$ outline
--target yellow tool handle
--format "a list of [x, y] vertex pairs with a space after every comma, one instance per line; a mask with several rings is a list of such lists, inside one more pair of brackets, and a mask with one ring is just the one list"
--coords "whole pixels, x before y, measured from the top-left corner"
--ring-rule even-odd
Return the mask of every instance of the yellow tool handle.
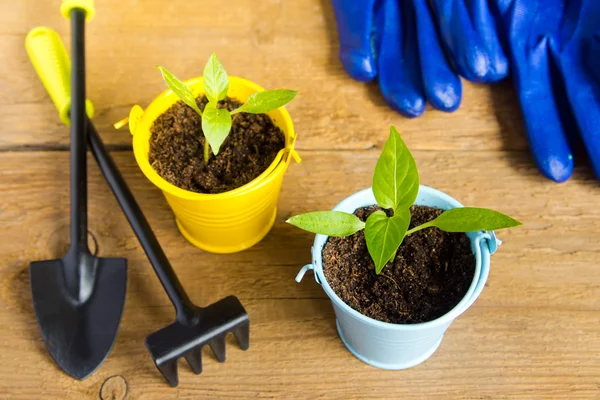
[[86, 13], [86, 22], [88, 22], [95, 16], [94, 0], [63, 0], [61, 6], [60, 10], [62, 14], [65, 18], [70, 19], [70, 14], [72, 9], [76, 8], [83, 9]]
[[[44, 86], [49, 94], [59, 113], [61, 121], [68, 126], [70, 122], [70, 107], [71, 103], [70, 94], [70, 77], [71, 63], [64, 46], [57, 33], [52, 29], [45, 27], [37, 27], [30, 31], [25, 40], [25, 46], [31, 62]], [[93, 105], [90, 100], [86, 100], [86, 113], [92, 119], [94, 112]]]

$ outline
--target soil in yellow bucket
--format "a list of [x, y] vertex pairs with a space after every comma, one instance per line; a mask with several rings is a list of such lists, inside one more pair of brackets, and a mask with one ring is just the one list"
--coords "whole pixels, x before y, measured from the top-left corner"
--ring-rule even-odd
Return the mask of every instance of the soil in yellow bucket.
[[[232, 128], [216, 157], [211, 151], [208, 164], [204, 163], [203, 155], [204, 137], [201, 125], [201, 117], [190, 107], [179, 101], [155, 120], [151, 128], [149, 159], [150, 164], [159, 175], [170, 183], [183, 189], [195, 192], [213, 194], [225, 192], [238, 188], [252, 181], [268, 168], [280, 150], [285, 147], [285, 137], [282, 131], [274, 125], [270, 118], [264, 114], [239, 113], [232, 116]], [[227, 98], [219, 103], [219, 108], [226, 108], [231, 111], [242, 105], [234, 99]], [[206, 96], [195, 99], [199, 107], [202, 111], [207, 103]]]

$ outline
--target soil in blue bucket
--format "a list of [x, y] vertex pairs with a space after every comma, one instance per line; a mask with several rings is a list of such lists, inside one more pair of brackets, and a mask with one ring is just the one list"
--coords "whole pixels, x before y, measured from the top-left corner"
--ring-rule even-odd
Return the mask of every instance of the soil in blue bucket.
[[[339, 297], [349, 306], [366, 316], [384, 322], [409, 324], [430, 321], [440, 317], [456, 306], [465, 295], [473, 280], [476, 261], [471, 249], [470, 239], [463, 233], [448, 233], [435, 228], [427, 228], [406, 237], [398, 250], [396, 258], [386, 266], [378, 276], [375, 272], [375, 266], [368, 252], [363, 230], [346, 237], [330, 237], [324, 247], [322, 256], [324, 273], [328, 283]], [[410, 228], [420, 225], [437, 217], [442, 210], [424, 206], [412, 206], [411, 211], [412, 216]], [[371, 206], [356, 210], [355, 214], [364, 222], [372, 212], [382, 209], [377, 206]]]
[[[194, 192], [215, 194], [233, 190], [248, 183], [256, 178], [269, 167], [280, 150], [285, 147], [285, 136], [266, 114], [250, 114], [241, 112], [232, 116], [232, 129], [216, 155], [211, 153], [208, 163], [204, 162], [203, 156], [204, 136], [201, 123], [201, 117], [190, 107], [179, 100], [155, 120], [151, 128], [149, 159], [150, 164], [161, 177], [177, 187]], [[230, 112], [242, 104], [234, 99], [227, 98], [219, 103], [218, 108], [227, 108]], [[206, 96], [195, 99], [199, 107], [202, 111], [207, 103]]]

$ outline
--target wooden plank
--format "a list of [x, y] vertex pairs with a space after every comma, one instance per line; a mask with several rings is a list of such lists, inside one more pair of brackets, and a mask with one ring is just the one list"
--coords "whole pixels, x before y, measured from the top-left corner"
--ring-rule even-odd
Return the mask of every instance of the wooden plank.
[[[215, 51], [231, 75], [243, 76], [268, 88], [294, 88], [301, 93], [288, 107], [299, 135], [298, 148], [303, 149], [366, 149], [384, 144], [390, 124], [396, 124], [415, 149], [510, 150], [527, 148], [516, 98], [508, 81], [495, 87], [465, 83], [463, 105], [459, 111], [449, 114], [431, 110], [419, 119], [407, 119], [389, 109], [381, 97], [377, 85], [354, 82], [347, 76], [337, 58], [338, 48], [334, 16], [329, 2], [320, 0], [288, 1], [266, 1], [238, 0], [234, 7], [225, 7], [217, 13], [203, 11], [213, 3], [173, 0], [167, 5], [162, 1], [107, 0], [97, 4], [97, 16], [87, 27], [87, 70], [88, 96], [96, 105], [95, 123], [108, 145], [131, 145], [131, 138], [126, 131], [115, 131], [111, 125], [127, 115], [134, 104], [145, 106], [166, 87], [154, 65], [163, 64], [182, 79], [200, 75], [205, 61]], [[0, 20], [0, 53], [9, 55], [0, 66], [0, 118], [3, 130], [0, 140], [0, 149], [31, 147], [64, 148], [68, 143], [68, 132], [61, 126], [53, 106], [29, 63], [23, 44], [28, 31], [39, 24], [56, 28], [69, 46], [69, 23], [60, 16], [55, 3], [24, 0], [5, 5]]]
[[100, 242], [100, 254], [128, 257], [129, 275], [127, 302], [116, 346], [100, 370], [82, 382], [72, 380], [56, 368], [44, 348], [33, 316], [27, 270], [28, 262], [60, 256], [68, 241], [68, 154], [64, 152], [0, 152], [0, 183], [4, 190], [0, 206], [0, 342], [5, 344], [0, 356], [0, 399], [70, 399], [97, 398], [105, 381], [118, 374], [127, 381], [130, 399], [201, 398], [434, 398], [541, 398], [588, 399], [600, 396], [600, 240], [600, 212], [596, 206], [600, 200], [597, 184], [582, 169], [567, 184], [557, 185], [541, 179], [523, 152], [414, 151], [423, 183], [441, 189], [466, 204], [498, 209], [524, 221], [524, 227], [498, 234], [505, 242], [493, 259], [489, 282], [478, 302], [451, 326], [438, 352], [422, 365], [406, 371], [382, 371], [363, 364], [348, 353], [338, 338], [330, 302], [309, 275], [300, 285], [294, 282], [295, 273], [309, 260], [312, 236], [283, 223], [290, 215], [311, 210], [329, 209], [346, 196], [369, 185], [378, 150], [361, 151], [303, 151], [303, 164], [289, 166], [281, 196], [279, 213], [273, 230], [261, 243], [248, 251], [231, 255], [209, 255], [189, 245], [177, 231], [163, 196], [142, 176], [130, 152], [117, 152], [113, 154], [193, 300], [203, 305], [232, 293], [240, 297], [252, 319], [251, 349], [244, 353], [229, 339], [227, 363], [219, 364], [207, 352], [202, 376], [195, 376], [181, 363], [179, 388], [171, 389], [162, 381], [143, 345], [143, 337], [173, 320], [172, 309], [110, 192], [90, 158], [90, 227]]
[[[100, 255], [127, 257], [130, 265], [127, 302], [116, 346], [101, 369], [81, 383], [68, 378], [53, 364], [44, 347], [32, 311], [27, 268], [30, 261], [62, 256], [68, 240], [68, 135], [30, 65], [22, 45], [28, 31], [39, 24], [54, 27], [68, 43], [69, 27], [57, 10], [58, 2], [20, 1], [7, 3], [0, 14], [0, 52], [6, 56], [0, 67], [0, 183], [4, 190], [0, 205], [0, 323], [0, 399], [58, 399], [123, 398], [125, 381], [128, 399], [203, 398], [475, 398], [600, 398], [600, 240], [599, 189], [588, 168], [578, 168], [572, 181], [558, 186], [540, 177], [529, 156], [516, 97], [509, 81], [492, 86], [465, 84], [462, 108], [451, 115], [431, 110], [419, 119], [407, 119], [388, 110], [375, 85], [352, 82], [337, 60], [338, 47], [332, 8], [328, 1], [237, 0], [234, 6], [207, 13], [215, 5], [209, 1], [107, 0], [97, 3], [97, 17], [88, 26], [88, 94], [96, 106], [95, 123], [106, 143], [114, 149], [128, 149], [132, 137], [125, 131], [113, 131], [111, 124], [126, 115], [133, 104], [147, 105], [165, 86], [153, 66], [161, 63], [183, 78], [200, 74], [206, 57], [215, 50], [231, 75], [244, 76], [268, 88], [287, 87], [301, 91], [289, 108], [299, 135], [298, 147], [305, 162], [290, 167], [282, 190], [278, 218], [272, 231], [259, 245], [235, 255], [209, 255], [189, 245], [177, 231], [169, 209], [159, 191], [141, 175], [130, 151], [114, 152], [116, 160], [135, 193], [172, 262], [195, 302], [204, 305], [232, 293], [239, 296], [252, 318], [251, 350], [243, 352], [229, 339], [227, 363], [220, 364], [206, 351], [203, 375], [195, 376], [181, 363], [179, 388], [170, 389], [159, 375], [143, 345], [143, 337], [173, 320], [172, 308], [104, 181], [90, 161], [90, 195], [91, 229], [100, 242]], [[401, 372], [376, 370], [353, 358], [339, 341], [329, 300], [309, 276], [299, 285], [293, 280], [300, 267], [309, 262], [312, 236], [283, 223], [289, 216], [306, 211], [331, 208], [344, 197], [370, 184], [373, 167], [390, 125], [396, 124], [416, 157], [423, 183], [445, 191], [466, 204], [498, 209], [524, 221], [525, 227], [499, 234], [504, 243], [494, 258], [487, 286], [475, 305], [451, 326], [437, 354], [418, 367]]]

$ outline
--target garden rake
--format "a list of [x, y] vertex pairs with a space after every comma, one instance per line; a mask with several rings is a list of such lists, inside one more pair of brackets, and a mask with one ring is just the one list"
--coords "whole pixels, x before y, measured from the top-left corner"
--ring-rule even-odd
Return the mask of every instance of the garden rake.
[[[182, 357], [186, 359], [193, 371], [197, 374], [202, 372], [201, 348], [208, 343], [219, 362], [225, 361], [225, 336], [232, 331], [243, 351], [249, 348], [249, 317], [237, 297], [230, 296], [206, 307], [198, 307], [191, 302], [128, 186], [105, 147], [92, 122], [86, 119], [89, 145], [100, 168], [119, 203], [176, 311], [175, 322], [147, 336], [145, 343], [157, 367], [170, 385], [174, 387], [178, 385], [177, 360]], [[45, 82], [52, 79], [54, 90], [60, 94], [51, 96], [54, 102], [58, 105], [57, 99], [68, 96], [69, 90], [68, 81], [61, 78], [68, 63], [53, 63], [48, 69], [38, 72]], [[67, 58], [66, 52], [56, 33], [46, 28], [45, 34], [54, 36], [54, 39], [44, 41], [48, 45], [35, 49], [44, 56], [56, 59]]]

